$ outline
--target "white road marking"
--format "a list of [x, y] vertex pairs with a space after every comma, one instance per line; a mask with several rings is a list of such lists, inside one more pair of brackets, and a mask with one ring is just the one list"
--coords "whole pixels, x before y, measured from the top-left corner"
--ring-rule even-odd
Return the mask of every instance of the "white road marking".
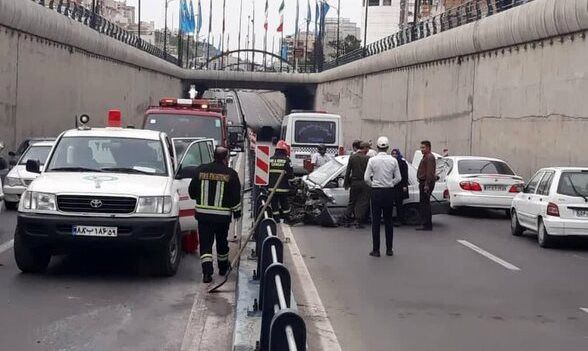
[[510, 270], [517, 271], [521, 270], [520, 269], [520, 268], [494, 255], [469, 242], [465, 240], [457, 240], [459, 243], [469, 248], [491, 260], [497, 263]]
[[13, 247], [14, 241], [13, 239], [10, 240], [0, 245], [0, 254], [4, 253], [4, 252], [9, 250]]
[[284, 237], [286, 242], [290, 242], [288, 246], [289, 250], [296, 274], [299, 276], [302, 287], [300, 290], [300, 296], [297, 295], [297, 302], [301, 304], [299, 308], [309, 317], [309, 321], [313, 324], [318, 335], [317, 339], [321, 346], [316, 349], [334, 351], [340, 351], [342, 350], [327, 313], [310, 274], [302, 256], [289, 226], [280, 224]]
[[584, 312], [588, 313], [588, 308], [581, 307], [580, 310], [582, 310]]

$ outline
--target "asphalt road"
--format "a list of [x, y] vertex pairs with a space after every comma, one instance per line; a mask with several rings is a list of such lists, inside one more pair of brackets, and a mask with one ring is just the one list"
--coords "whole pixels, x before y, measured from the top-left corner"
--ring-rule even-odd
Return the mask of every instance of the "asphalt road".
[[283, 115], [284, 106], [282, 105], [283, 101], [272, 101], [271, 97], [264, 98], [263, 92], [254, 92], [238, 91], [237, 93], [242, 106], [245, 118], [249, 127], [250, 127], [257, 131], [264, 126], [270, 126], [276, 130], [279, 129]]
[[[440, 350], [452, 351], [459, 350], [588, 350], [588, 312], [581, 309], [588, 307], [588, 243], [584, 240], [570, 240], [554, 250], [539, 249], [534, 235], [528, 233], [523, 237], [511, 237], [508, 222], [501, 212], [473, 211], [461, 216], [434, 216], [435, 228], [433, 232], [418, 232], [410, 227], [395, 228], [395, 256], [375, 258], [368, 255], [371, 248], [371, 229], [322, 228], [312, 226], [292, 227], [293, 233], [326, 309], [343, 350], [404, 351]], [[473, 250], [472, 244], [500, 259], [493, 260]]]

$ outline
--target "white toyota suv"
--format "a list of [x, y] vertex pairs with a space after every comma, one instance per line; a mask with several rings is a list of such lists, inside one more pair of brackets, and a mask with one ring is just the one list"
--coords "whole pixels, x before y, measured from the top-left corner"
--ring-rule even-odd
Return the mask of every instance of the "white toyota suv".
[[170, 276], [176, 273], [181, 257], [181, 233], [195, 231], [194, 206], [188, 195], [189, 176], [196, 165], [212, 160], [212, 139], [197, 139], [188, 146], [180, 162], [174, 159], [174, 146], [165, 133], [156, 131], [116, 128], [91, 128], [84, 127], [63, 132], [58, 138], [41, 174], [39, 160], [27, 160], [26, 171], [40, 174], [29, 186], [21, 198], [14, 241], [14, 254], [19, 269], [24, 272], [40, 272], [46, 269], [52, 255], [70, 252], [82, 246], [110, 247], [114, 246], [146, 248], [152, 255], [160, 275]]

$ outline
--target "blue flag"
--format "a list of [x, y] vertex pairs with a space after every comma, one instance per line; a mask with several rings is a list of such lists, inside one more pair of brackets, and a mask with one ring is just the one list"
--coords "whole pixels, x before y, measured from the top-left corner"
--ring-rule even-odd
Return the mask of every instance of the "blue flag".
[[315, 40], [316, 41], [318, 37], [318, 24], [320, 13], [320, 9], [317, 0], [315, 0], [315, 28], [314, 32]]
[[198, 11], [196, 25], [196, 32], [199, 34], [202, 26], [202, 13], [201, 4], [201, 0], [198, 0]]
[[181, 0], [180, 5], [180, 29], [183, 33], [187, 33], [191, 32], [191, 28], [190, 13], [187, 3], [187, 0]]
[[312, 18], [311, 8], [310, 4], [310, 0], [307, 0], [307, 16], [306, 20], [307, 22], [311, 22]]
[[326, 1], [322, 1], [321, 3], [320, 18], [319, 31], [321, 39], [324, 35], [325, 27], [325, 19], [328, 12], [330, 8], [330, 6]]
[[190, 31], [188, 32], [193, 33], [194, 33], [196, 29], [195, 16], [193, 4], [193, 0], [190, 0], [189, 17]]

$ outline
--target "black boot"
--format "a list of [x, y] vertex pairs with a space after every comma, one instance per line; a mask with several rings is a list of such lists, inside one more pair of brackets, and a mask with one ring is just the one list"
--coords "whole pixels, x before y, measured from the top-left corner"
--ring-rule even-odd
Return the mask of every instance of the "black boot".
[[393, 256], [394, 254], [393, 249], [387, 249], [386, 251], [386, 255], [389, 256]]
[[373, 251], [368, 254], [371, 256], [376, 257], [380, 257], [380, 252], [378, 251]]
[[221, 267], [219, 267], [219, 275], [224, 276], [226, 275], [229, 269], [230, 265], [230, 263], [226, 263], [228, 264]]
[[212, 275], [210, 274], [203, 274], [203, 278], [202, 282], [207, 284], [212, 282]]

